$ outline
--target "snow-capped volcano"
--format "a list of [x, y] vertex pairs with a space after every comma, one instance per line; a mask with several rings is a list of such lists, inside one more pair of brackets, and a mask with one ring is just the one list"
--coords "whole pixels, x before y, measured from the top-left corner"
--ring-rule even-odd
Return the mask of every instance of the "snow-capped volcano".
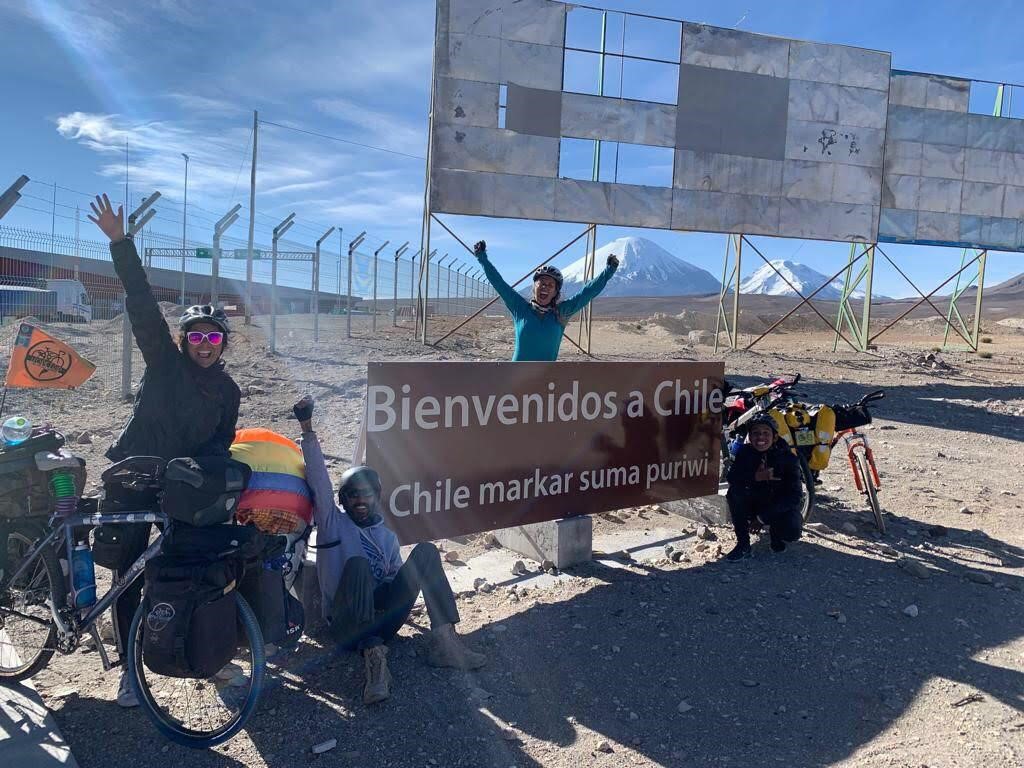
[[[806, 297], [827, 281], [827, 276], [803, 264], [788, 260], [775, 260], [770, 263], [779, 271], [775, 272], [767, 263], [741, 282], [740, 294], [754, 294], [796, 297], [794, 288]], [[838, 301], [842, 296], [842, 280], [838, 278], [814, 295], [815, 299]], [[863, 298], [863, 291], [856, 290], [851, 294], [852, 298]], [[786, 277], [792, 288], [781, 278], [779, 272]]]
[[[595, 276], [604, 268], [608, 256], [614, 253], [620, 259], [620, 266], [601, 295], [612, 297], [649, 296], [674, 296], [718, 293], [721, 284], [712, 274], [673, 255], [652, 241], [641, 237], [623, 237], [609, 243], [597, 250], [595, 260]], [[584, 283], [585, 258], [581, 258], [562, 270], [564, 280], [562, 297], [572, 296]]]

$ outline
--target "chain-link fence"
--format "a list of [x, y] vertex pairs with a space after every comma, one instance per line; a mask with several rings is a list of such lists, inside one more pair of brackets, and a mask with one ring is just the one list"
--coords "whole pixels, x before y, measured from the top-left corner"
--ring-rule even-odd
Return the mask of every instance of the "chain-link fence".
[[[145, 229], [134, 237], [155, 295], [170, 319], [190, 304], [216, 302], [231, 315], [243, 315], [248, 307], [253, 326], [265, 335], [273, 350], [278, 341], [316, 342], [349, 336], [362, 337], [414, 328], [419, 298], [426, 295], [428, 316], [469, 316], [493, 295], [489, 286], [472, 274], [475, 266], [434, 255], [427, 274], [421, 275], [421, 253], [368, 237], [350, 253], [342, 232], [322, 244], [319, 254], [311, 244], [282, 239], [274, 246], [255, 245], [251, 284], [247, 284], [247, 242], [225, 237], [217, 253], [210, 244], [181, 238]], [[30, 318], [53, 336], [67, 342], [98, 367], [87, 386], [99, 400], [130, 396], [145, 367], [123, 315], [124, 295], [106, 243], [26, 229], [0, 226], [0, 322], [8, 355], [19, 321]], [[47, 409], [68, 399], [66, 393], [11, 391], [7, 405], [31, 417], [46, 417]]]

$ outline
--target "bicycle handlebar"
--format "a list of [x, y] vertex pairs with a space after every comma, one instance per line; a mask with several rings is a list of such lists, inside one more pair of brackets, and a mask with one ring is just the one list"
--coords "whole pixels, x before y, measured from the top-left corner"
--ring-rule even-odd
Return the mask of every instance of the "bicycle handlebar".
[[856, 404], [860, 406], [866, 406], [870, 403], [879, 400], [884, 399], [885, 395], [885, 391], [880, 389], [868, 393], [861, 398]]

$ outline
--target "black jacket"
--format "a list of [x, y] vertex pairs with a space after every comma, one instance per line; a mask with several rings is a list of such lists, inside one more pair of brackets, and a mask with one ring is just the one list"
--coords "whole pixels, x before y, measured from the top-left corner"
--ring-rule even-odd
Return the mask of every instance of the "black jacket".
[[[794, 508], [800, 503], [802, 491], [802, 479], [798, 460], [784, 441], [779, 440], [766, 452], [759, 452], [749, 444], [742, 445], [727, 475], [730, 495], [752, 496], [757, 503], [769, 507]], [[772, 479], [757, 480], [756, 475], [762, 464], [771, 471]]]
[[197, 366], [175, 343], [153, 293], [132, 240], [126, 238], [110, 245], [114, 268], [126, 291], [126, 308], [132, 324], [133, 335], [146, 363], [146, 369], [136, 395], [133, 414], [114, 444], [107, 451], [107, 458], [117, 461], [130, 456], [144, 455], [158, 456], [167, 460], [184, 456], [226, 456], [234, 438], [240, 400], [240, 389], [219, 363], [206, 370]]

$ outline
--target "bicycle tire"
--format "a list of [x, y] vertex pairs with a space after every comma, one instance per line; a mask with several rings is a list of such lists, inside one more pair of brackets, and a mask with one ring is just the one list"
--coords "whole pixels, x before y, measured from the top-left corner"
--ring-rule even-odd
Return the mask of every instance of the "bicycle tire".
[[[51, 617], [45, 639], [41, 644], [38, 652], [28, 661], [21, 660], [19, 655], [20, 666], [9, 668], [3, 666], [4, 655], [0, 647], [0, 680], [7, 682], [16, 682], [33, 677], [50, 661], [56, 648], [56, 627]], [[49, 547], [44, 547], [35, 557], [41, 558], [43, 570], [38, 573], [45, 576], [49, 584], [49, 595], [55, 606], [62, 606], [66, 598], [66, 588], [61, 568], [56, 553]], [[32, 547], [43, 531], [43, 527], [22, 523], [13, 525], [8, 534], [7, 547], [15, 537], [26, 545], [26, 550]], [[7, 619], [6, 611], [12, 608], [8, 603], [11, 598], [10, 585], [4, 584], [0, 594], [0, 628], [9, 636], [10, 630]], [[12, 574], [17, 567], [9, 560], [9, 566]], [[31, 582], [35, 580], [33, 572], [29, 571]]]
[[166, 718], [139, 672], [143, 669], [141, 634], [143, 618], [145, 614], [145, 600], [141, 603], [134, 616], [129, 634], [127, 654], [129, 679], [141, 708], [163, 736], [180, 745], [197, 749], [206, 749], [222, 743], [233, 737], [245, 724], [254, 712], [263, 688], [266, 662], [263, 638], [254, 612], [245, 599], [235, 590], [238, 612], [238, 623], [246, 637], [239, 637], [239, 647], [246, 647], [250, 650], [253, 674], [248, 695], [236, 717], [224, 725], [210, 732], [201, 732], [182, 727]]
[[865, 489], [865, 494], [877, 528], [880, 534], [886, 535], [886, 528], [876, 489], [873, 480], [866, 454], [862, 453], [858, 453], [856, 459]]
[[816, 499], [816, 487], [813, 473], [808, 464], [807, 460], [803, 455], [798, 453], [797, 456], [804, 487], [806, 492], [801, 501], [801, 517], [804, 524], [809, 521], [814, 510]]

